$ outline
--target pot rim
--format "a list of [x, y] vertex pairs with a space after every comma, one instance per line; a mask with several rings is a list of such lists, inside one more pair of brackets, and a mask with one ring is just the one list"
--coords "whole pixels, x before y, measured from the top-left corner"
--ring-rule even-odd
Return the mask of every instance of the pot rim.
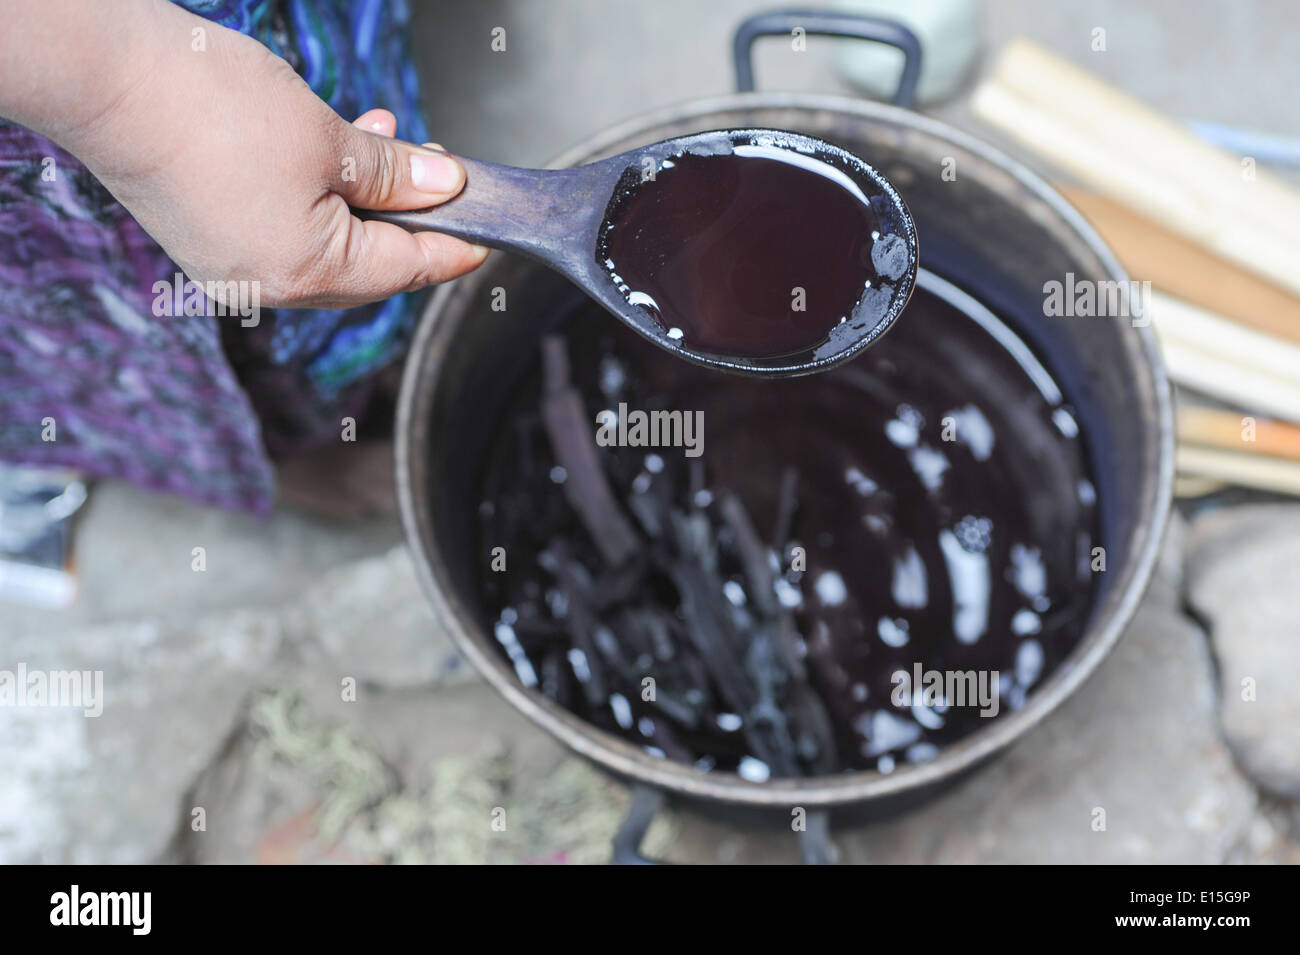
[[[887, 775], [875, 770], [753, 783], [733, 773], [701, 772], [688, 765], [650, 756], [638, 747], [593, 726], [533, 690], [523, 687], [499, 658], [469, 634], [478, 628], [472, 616], [438, 584], [445, 571], [441, 557], [425, 548], [411, 472], [414, 448], [423, 447], [427, 418], [415, 404], [424, 383], [424, 360], [445, 323], [435, 320], [453, 296], [471, 291], [485, 274], [480, 271], [438, 288], [425, 308], [405, 364], [396, 422], [396, 479], [401, 521], [421, 585], [458, 649], [501, 695], [525, 716], [578, 753], [614, 773], [686, 796], [754, 806], [827, 806], [892, 797], [925, 788], [970, 770], [1027, 733], [1077, 690], [1115, 646], [1134, 615], [1153, 574], [1170, 514], [1174, 469], [1174, 429], [1171, 390], [1151, 327], [1132, 327], [1152, 377], [1158, 438], [1154, 486], [1143, 486], [1130, 573], [1109, 599], [1109, 613], [1021, 708], [943, 748], [930, 762], [901, 766]], [[697, 99], [657, 109], [618, 124], [565, 151], [547, 165], [558, 169], [594, 159], [627, 139], [666, 124], [736, 109], [798, 109], [845, 113], [904, 126], [954, 143], [1007, 173], [1046, 204], [1082, 239], [1114, 279], [1129, 278], [1112, 252], [1082, 215], [1035, 172], [987, 143], [945, 123], [899, 107], [832, 94], [749, 92]]]

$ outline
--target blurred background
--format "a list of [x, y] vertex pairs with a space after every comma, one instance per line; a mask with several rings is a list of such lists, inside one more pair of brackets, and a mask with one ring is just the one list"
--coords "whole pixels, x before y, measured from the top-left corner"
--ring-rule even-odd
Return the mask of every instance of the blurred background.
[[[472, 672], [434, 625], [392, 517], [324, 518], [286, 504], [267, 521], [209, 510], [109, 482], [97, 484], [76, 517], [73, 546], [77, 599], [60, 610], [0, 602], [3, 659], [43, 668], [103, 670], [107, 708], [96, 720], [72, 711], [0, 707], [0, 862], [603, 862], [630, 796], [519, 716]], [[1238, 673], [1270, 673], [1300, 691], [1300, 617], [1291, 601], [1300, 579], [1300, 488], [1295, 472], [1208, 457], [1183, 469], [1179, 508], [1156, 581], [1123, 643], [1084, 688], [1002, 759], [940, 798], [894, 820], [833, 832], [842, 862], [1297, 862], [1300, 853], [1300, 692], [1268, 695], [1247, 711], [1230, 706]], [[731, 91], [731, 35], [742, 18], [772, 5], [742, 0], [629, 2], [584, 0], [415, 0], [414, 44], [432, 137], [452, 151], [497, 162], [535, 166], [604, 129], [659, 107]], [[1053, 181], [1069, 179], [1047, 154], [975, 115], [970, 97], [1012, 37], [1025, 36], [1143, 102], [1300, 187], [1300, 64], [1290, 3], [985, 1], [976, 3], [840, 4], [873, 11], [911, 7], [928, 59], [921, 110], [997, 145]], [[800, 849], [789, 831], [767, 831], [677, 808], [656, 820], [645, 848], [673, 861], [795, 862]], [[758, 43], [757, 88], [870, 95], [850, 78], [890, 68], [835, 41], [810, 36], [802, 53], [780, 38]], [[1205, 407], [1239, 417], [1266, 411], [1240, 392], [1208, 396]], [[504, 834], [483, 824], [494, 807], [506, 807], [512, 822]], [[1274, 457], [1300, 457], [1293, 435], [1282, 430]], [[1094, 807], [1107, 808], [1107, 831], [1091, 827]], [[506, 50], [492, 50], [493, 29], [504, 28]], [[193, 570], [194, 547], [204, 548], [206, 569]], [[356, 680], [355, 701], [339, 693], [346, 679]], [[1214, 449], [1213, 418], [1199, 434]]]

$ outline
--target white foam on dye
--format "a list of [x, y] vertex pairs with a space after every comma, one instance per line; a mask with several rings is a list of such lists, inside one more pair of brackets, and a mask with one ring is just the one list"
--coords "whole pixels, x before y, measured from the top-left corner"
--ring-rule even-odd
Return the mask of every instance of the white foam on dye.
[[907, 644], [909, 638], [907, 621], [901, 618], [896, 619], [883, 617], [878, 620], [877, 630], [878, 634], [884, 643], [891, 647], [898, 648]]
[[1015, 666], [1016, 679], [1021, 686], [1030, 686], [1038, 679], [1042, 672], [1044, 664], [1044, 653], [1041, 645], [1038, 641], [1031, 639], [1023, 641], [1017, 651]]
[[796, 609], [802, 606], [803, 601], [801, 592], [783, 577], [778, 577], [775, 582], [774, 589], [779, 603], [786, 609]]
[[989, 518], [972, 515], [964, 515], [952, 528], [954, 534], [965, 549], [972, 552], [986, 553], [991, 542], [992, 522]]
[[[928, 706], [922, 701], [924, 693], [914, 694], [911, 712], [916, 722], [927, 729], [936, 730], [944, 726], [944, 720], [937, 707]], [[946, 704], [942, 707], [946, 710]]]
[[1086, 479], [1080, 479], [1077, 489], [1079, 501], [1087, 505], [1093, 505], [1096, 501], [1096, 491], [1094, 485]]
[[1011, 628], [1014, 634], [1021, 636], [1037, 633], [1041, 630], [1041, 618], [1031, 610], [1022, 608], [1015, 613], [1011, 621]]
[[616, 394], [621, 390], [626, 381], [626, 376], [622, 366], [618, 361], [609, 356], [601, 358], [600, 369], [600, 388], [607, 396]]
[[991, 572], [988, 560], [984, 554], [967, 551], [950, 529], [939, 533], [939, 542], [948, 570], [953, 595], [954, 611], [953, 625], [955, 634], [962, 643], [971, 644], [977, 641], [987, 629], [991, 578]]
[[977, 461], [987, 461], [991, 456], [995, 443], [995, 432], [990, 422], [974, 404], [967, 404], [961, 408], [948, 412], [946, 416], [952, 418], [955, 424], [955, 436], [957, 442], [966, 446]]
[[872, 757], [916, 743], [922, 734], [922, 727], [911, 721], [903, 719], [885, 711], [878, 710], [868, 714], [862, 714], [854, 720], [854, 726], [867, 740], [862, 747], [863, 754]]
[[888, 533], [890, 525], [886, 519], [878, 515], [872, 514], [867, 514], [862, 516], [862, 521], [865, 527], [870, 531], [878, 535], [883, 536]]
[[847, 588], [840, 574], [834, 571], [827, 571], [820, 574], [815, 583], [815, 587], [819, 600], [823, 606], [831, 607], [843, 604], [847, 597]]
[[610, 696], [609, 702], [616, 721], [621, 728], [630, 729], [633, 725], [633, 714], [628, 700], [620, 694], [615, 693]]
[[877, 484], [856, 467], [850, 466], [845, 473], [845, 480], [859, 495], [868, 496], [879, 490]]
[[1012, 564], [1012, 578], [1013, 582], [1022, 595], [1031, 599], [1044, 597], [1046, 590], [1046, 572], [1040, 551], [1036, 548], [1028, 548], [1018, 543], [1011, 546], [1010, 557]]
[[905, 421], [895, 418], [885, 423], [885, 435], [895, 445], [901, 448], [913, 447], [919, 438], [919, 432], [916, 426]]
[[934, 744], [921, 742], [910, 747], [906, 750], [905, 755], [908, 761], [914, 763], [921, 763], [930, 761], [937, 757], [939, 750]]
[[577, 648], [570, 648], [566, 654], [575, 675], [583, 683], [589, 682], [591, 677], [591, 673], [588, 661], [583, 651]]
[[901, 558], [895, 558], [891, 583], [891, 593], [895, 601], [899, 606], [919, 609], [925, 607], [928, 601], [928, 582], [924, 564], [914, 546], [909, 543]]
[[740, 761], [737, 768], [738, 775], [751, 782], [760, 783], [765, 782], [770, 778], [771, 772], [767, 764], [751, 756], [745, 756]]
[[920, 479], [926, 488], [932, 491], [937, 490], [942, 486], [944, 473], [949, 469], [950, 463], [942, 452], [927, 446], [921, 446], [913, 449], [909, 456], [909, 460], [913, 470]]

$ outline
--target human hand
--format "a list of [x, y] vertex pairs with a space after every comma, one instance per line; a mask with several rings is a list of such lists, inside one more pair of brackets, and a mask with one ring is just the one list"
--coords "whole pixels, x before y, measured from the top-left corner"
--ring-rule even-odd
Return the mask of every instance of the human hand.
[[[480, 265], [488, 250], [431, 231], [413, 235], [394, 225], [354, 218], [348, 207], [396, 210], [422, 208], [452, 199], [464, 185], [464, 170], [447, 154], [395, 140], [395, 118], [385, 110], [372, 110], [350, 125], [320, 100], [286, 62], [255, 41], [166, 3], [158, 5], [132, 36], [128, 66], [101, 105], [70, 122], [54, 123], [50, 133], [84, 162], [192, 280], [200, 283], [258, 281], [263, 306], [348, 307], [454, 278]], [[194, 49], [193, 32], [197, 23], [206, 33], [203, 50]]]

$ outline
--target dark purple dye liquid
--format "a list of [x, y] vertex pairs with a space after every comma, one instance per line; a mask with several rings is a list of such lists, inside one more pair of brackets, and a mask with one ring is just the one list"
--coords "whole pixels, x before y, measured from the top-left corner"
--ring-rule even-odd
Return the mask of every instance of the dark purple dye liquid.
[[611, 203], [601, 230], [597, 258], [630, 303], [648, 309], [668, 337], [695, 351], [747, 359], [773, 358], [806, 352], [827, 341], [836, 326], [850, 321], [861, 335], [876, 327], [893, 300], [892, 282], [906, 272], [906, 242], [898, 235], [886, 233], [871, 205], [870, 184], [859, 181], [829, 159], [770, 145], [740, 144], [728, 155], [682, 155], [663, 161], [651, 179], [631, 168]]
[[[941, 748], [1022, 707], [1077, 644], [1087, 620], [1093, 585], [1088, 556], [1097, 539], [1096, 501], [1079, 422], [1045, 367], [1006, 325], [947, 285], [918, 286], [903, 322], [855, 362], [814, 376], [772, 381], [736, 379], [688, 364], [630, 334], [610, 329], [599, 308], [588, 305], [568, 327], [572, 372], [588, 421], [617, 406], [703, 412], [702, 454], [689, 459], [679, 447], [602, 447], [599, 461], [621, 508], [642, 535], [638, 558], [651, 568], [638, 578], [610, 569], [571, 505], [540, 419], [538, 378], [523, 380], [487, 463], [480, 512], [480, 558], [502, 545], [510, 555], [508, 572], [482, 568], [482, 597], [496, 640], [522, 680], [590, 721], [661, 756], [754, 779], [861, 769], [883, 771], [932, 759]], [[746, 736], [745, 725], [763, 714], [737, 712], [693, 645], [682, 578], [655, 568], [673, 567], [681, 548], [670, 524], [687, 521], [709, 540], [726, 596], [717, 606], [738, 621], [733, 652], [747, 675], [763, 673], [760, 598], [750, 583], [736, 539], [717, 512], [728, 494], [742, 501], [780, 573], [776, 597], [791, 613], [802, 665], [833, 726], [834, 745], [802, 750], [794, 768], [765, 765]], [[900, 702], [895, 674], [925, 671], [984, 673], [997, 682], [996, 715], [970, 703], [927, 697], [918, 686]], [[589, 646], [577, 653], [571, 637], [575, 603], [564, 596], [566, 586], [585, 595]], [[793, 499], [783, 492], [783, 474], [799, 475]], [[655, 513], [672, 515], [658, 530], [640, 519]], [[656, 680], [658, 699], [643, 699], [644, 679]], [[590, 693], [592, 674], [601, 673], [601, 692]], [[795, 506], [782, 520], [783, 498]]]

